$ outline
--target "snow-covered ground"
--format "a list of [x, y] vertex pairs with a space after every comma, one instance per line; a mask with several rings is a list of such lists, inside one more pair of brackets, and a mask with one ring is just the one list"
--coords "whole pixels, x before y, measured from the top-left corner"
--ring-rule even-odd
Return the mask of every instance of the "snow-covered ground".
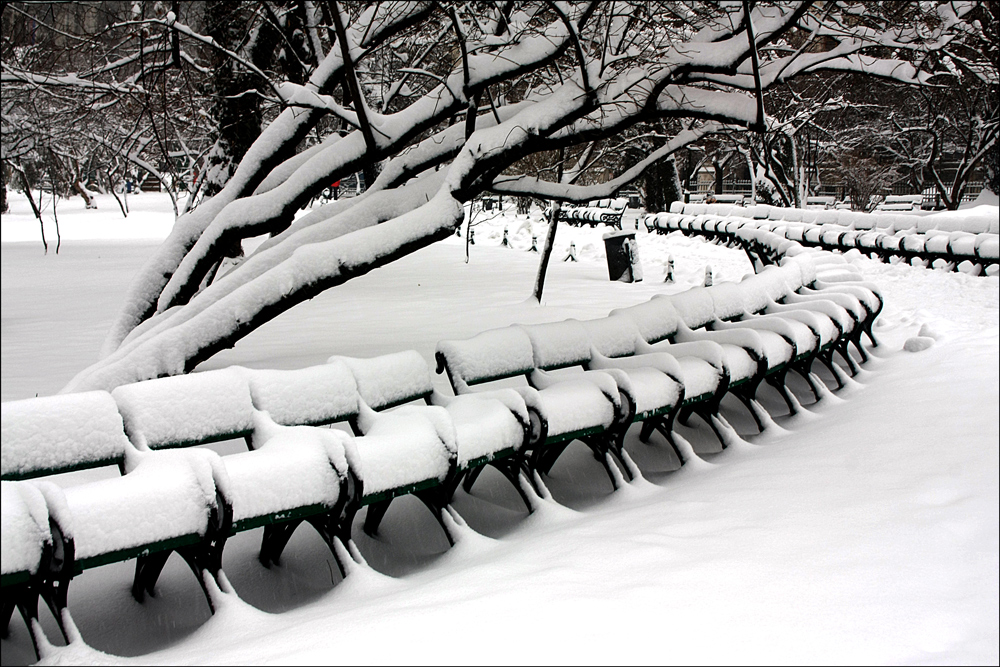
[[[279, 568], [265, 569], [256, 561], [259, 532], [238, 535], [228, 545], [223, 567], [235, 593], [219, 593], [214, 618], [183, 561], [171, 558], [154, 598], [139, 605], [130, 597], [131, 566], [119, 563], [83, 573], [70, 586], [70, 608], [83, 640], [50, 652], [47, 661], [156, 663], [507, 662], [997, 663], [1000, 659], [999, 441], [1000, 437], [1000, 293], [997, 280], [854, 258], [850, 261], [882, 289], [887, 305], [875, 329], [882, 343], [855, 383], [813, 405], [803, 385], [795, 388], [807, 411], [790, 419], [776, 394], [762, 396], [776, 423], [760, 436], [738, 403], [723, 402], [724, 412], [745, 439], [721, 453], [707, 428], [679, 428], [702, 457], [680, 469], [662, 439], [644, 446], [633, 429], [626, 444], [644, 477], [614, 494], [602, 468], [583, 446], [573, 445], [547, 481], [553, 496], [529, 516], [501, 477], [488, 470], [470, 495], [460, 491], [455, 502], [462, 540], [452, 550], [426, 510], [412, 497], [394, 503], [376, 541], [355, 530], [358, 550], [367, 562], [342, 581], [322, 541], [308, 528], [296, 532]], [[258, 368], [295, 368], [324, 362], [331, 354], [366, 356], [416, 348], [429, 362], [438, 339], [463, 338], [502, 325], [605, 316], [609, 310], [701, 284], [709, 265], [717, 282], [738, 280], [752, 269], [743, 253], [679, 236], [637, 235], [645, 280], [634, 285], [608, 281], [601, 236], [607, 229], [560, 227], [542, 306], [529, 302], [539, 255], [525, 250], [545, 233], [536, 211], [530, 219], [476, 213], [475, 243], [466, 264], [464, 237], [446, 240], [300, 305], [204, 365], [211, 369], [235, 363]], [[124, 220], [112, 198], [100, 198], [98, 211], [85, 211], [77, 199], [59, 204], [63, 248], [43, 256], [36, 223], [18, 196], [2, 219], [2, 399], [53, 394], [95, 358], [131, 277], [167, 232], [173, 215], [165, 196], [142, 194], [129, 199], [133, 213]], [[2, 644], [3, 665], [34, 661], [26, 629], [16, 615]], [[924, 352], [904, 352], [904, 342], [918, 334], [935, 340]], [[666, 257], [674, 258], [676, 283], [663, 284]], [[53, 642], [59, 635], [47, 611], [42, 623]], [[562, 262], [572, 241], [580, 262]], [[219, 451], [238, 452], [242, 443], [222, 443]], [[505, 226], [514, 249], [499, 247]], [[117, 475], [111, 470], [76, 475]]]

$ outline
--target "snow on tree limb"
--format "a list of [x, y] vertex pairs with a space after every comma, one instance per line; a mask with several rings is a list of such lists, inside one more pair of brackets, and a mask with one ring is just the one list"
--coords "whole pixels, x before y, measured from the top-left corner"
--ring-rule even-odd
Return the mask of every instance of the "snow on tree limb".
[[[108, 388], [124, 382], [187, 371], [298, 302], [450, 234], [462, 219], [462, 204], [485, 190], [574, 201], [607, 197], [642, 174], [650, 165], [722, 128], [761, 128], [760, 92], [813, 72], [853, 71], [912, 84], [925, 84], [935, 72], [920, 57], [952, 44], [973, 4], [953, 3], [915, 12], [913, 25], [892, 22], [890, 9], [859, 17], [851, 3], [773, 2], [662, 5], [636, 2], [408, 3], [303, 3], [305, 35], [318, 65], [306, 83], [273, 76], [234, 51], [232, 61], [249, 73], [267, 77], [268, 94], [287, 106], [263, 131], [221, 192], [178, 220], [168, 240], [140, 274], [104, 347], [105, 358], [76, 377], [67, 389]], [[646, 133], [653, 123], [671, 127], [669, 139], [593, 185], [575, 183], [608, 152], [608, 143], [623, 132]], [[365, 171], [368, 191], [356, 198], [318, 207], [296, 220], [296, 213], [333, 181]], [[545, 151], [557, 151], [577, 162], [570, 178], [556, 184], [515, 166]], [[223, 257], [243, 240], [263, 234], [272, 235], [248, 259], [212, 280]], [[207, 35], [167, 17], [158, 24], [203, 45]]]

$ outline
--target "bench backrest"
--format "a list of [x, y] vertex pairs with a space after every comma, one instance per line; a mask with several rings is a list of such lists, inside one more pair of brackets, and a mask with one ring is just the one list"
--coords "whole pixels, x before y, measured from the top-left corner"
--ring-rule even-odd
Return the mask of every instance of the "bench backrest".
[[750, 307], [757, 304], [746, 304], [751, 291], [742, 283], [718, 283], [707, 291], [712, 302], [715, 317], [721, 320], [729, 320], [741, 317], [748, 312], [753, 312]]
[[250, 435], [253, 430], [253, 407], [246, 369], [235, 367], [150, 380], [117, 387], [112, 393], [124, 420], [126, 433], [137, 446], [145, 445], [152, 449], [186, 447]]
[[111, 395], [103, 390], [6, 402], [2, 403], [2, 446], [0, 450], [0, 466], [3, 480], [17, 480], [120, 463], [129, 444], [123, 426], [123, 420]]
[[422, 355], [413, 349], [371, 358], [359, 358], [335, 356], [328, 360], [328, 364], [341, 364], [348, 369], [353, 376], [357, 389], [357, 393], [370, 408], [377, 411], [429, 397], [433, 391], [433, 384], [429, 367]]
[[358, 415], [358, 391], [354, 375], [344, 362], [335, 361], [330, 363], [294, 370], [247, 370], [250, 393], [254, 407], [268, 412], [272, 420], [279, 424], [289, 426], [300, 425], [315, 426], [350, 420]]
[[658, 342], [672, 337], [677, 333], [681, 320], [679, 314], [672, 306], [669, 298], [655, 298], [643, 303], [611, 311], [610, 316], [622, 316], [630, 319], [638, 330], [642, 339], [650, 343]]
[[923, 201], [923, 195], [917, 194], [919, 195], [890, 195], [886, 197], [883, 203], [886, 204], [910, 204], [920, 206]]
[[711, 288], [701, 287], [694, 287], [683, 292], [669, 296], [663, 295], [655, 295], [652, 300], [668, 300], [686, 326], [690, 329], [698, 329], [713, 321], [715, 317], [715, 308], [710, 292]]
[[613, 314], [606, 317], [580, 322], [587, 335], [592, 348], [602, 355], [610, 358], [635, 355], [638, 340], [641, 338], [641, 333], [631, 318], [620, 314]]
[[591, 344], [586, 330], [578, 320], [570, 319], [565, 321], [521, 326], [531, 342], [533, 354], [533, 363], [535, 368], [548, 370], [585, 364], [591, 360]]
[[533, 348], [527, 333], [521, 327], [511, 326], [486, 331], [466, 340], [445, 340], [438, 343], [436, 353], [438, 373], [448, 371], [450, 381], [456, 394], [467, 393], [472, 385], [526, 374], [534, 370]]

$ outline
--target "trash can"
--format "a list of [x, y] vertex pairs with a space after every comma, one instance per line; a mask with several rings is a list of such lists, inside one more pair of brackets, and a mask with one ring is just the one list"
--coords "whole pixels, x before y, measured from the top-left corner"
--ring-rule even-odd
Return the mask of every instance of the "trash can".
[[609, 275], [609, 279], [613, 281], [631, 282], [638, 282], [642, 280], [642, 272], [639, 260], [634, 230], [628, 231], [618, 231], [605, 234], [603, 238], [605, 244]]

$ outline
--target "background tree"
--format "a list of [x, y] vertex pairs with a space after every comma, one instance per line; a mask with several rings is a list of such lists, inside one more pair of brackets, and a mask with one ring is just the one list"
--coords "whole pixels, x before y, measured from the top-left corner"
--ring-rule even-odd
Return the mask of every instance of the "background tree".
[[[165, 86], [185, 52], [196, 65], [205, 49], [215, 50], [268, 82], [257, 92], [276, 115], [264, 114], [263, 129], [219, 192], [179, 218], [166, 242], [139, 275], [105, 346], [105, 358], [76, 377], [67, 389], [108, 387], [145, 378], [186, 372], [293, 305], [454, 233], [464, 218], [464, 203], [485, 192], [573, 202], [610, 196], [676, 151], [728, 127], [765, 128], [764, 92], [800, 76], [823, 71], [862, 72], [914, 84], [926, 83], [937, 65], [926, 57], [963, 35], [972, 4], [922, 4], [902, 17], [879, 4], [787, 2], [762, 3], [530, 2], [306, 2], [265, 6], [290, 9], [298, 19], [277, 26], [298, 25], [316, 60], [303, 84], [282, 69], [267, 71], [179, 19], [177, 12], [139, 16], [101, 30], [145, 28], [154, 42], [154, 69], [144, 65], [126, 84], [101, 78], [107, 66], [71, 74], [25, 68], [16, 49], [3, 61], [3, 80], [75, 92], [109, 89], [123, 99], [140, 99], [153, 80]], [[333, 181], [364, 170], [368, 189], [359, 197], [343, 198], [296, 218], [296, 212]], [[669, 137], [631, 166], [607, 158], [636, 136], [656, 131], [668, 120]], [[562, 179], [515, 169], [527, 156], [558, 151], [564, 159]], [[265, 234], [270, 237], [239, 265], [219, 273], [220, 261], [241, 241]], [[150, 123], [149, 131], [171, 157], [174, 125]], [[297, 43], [293, 33], [284, 47], [288, 57]]]

